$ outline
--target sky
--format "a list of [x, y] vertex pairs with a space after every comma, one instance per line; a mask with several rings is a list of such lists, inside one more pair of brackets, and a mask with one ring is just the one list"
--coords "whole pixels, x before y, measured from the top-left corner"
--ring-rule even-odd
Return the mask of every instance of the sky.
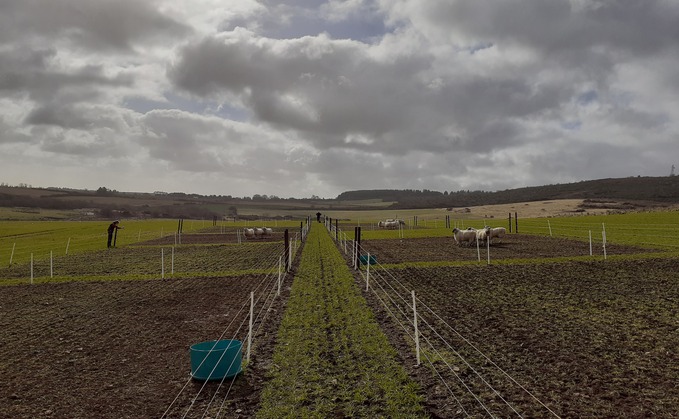
[[163, 191], [211, 195], [333, 198], [344, 191], [370, 189], [486, 190], [490, 191], [627, 176], [668, 176], [679, 157], [679, 2], [675, 0], [258, 0], [0, 0], [0, 183], [143, 192]]

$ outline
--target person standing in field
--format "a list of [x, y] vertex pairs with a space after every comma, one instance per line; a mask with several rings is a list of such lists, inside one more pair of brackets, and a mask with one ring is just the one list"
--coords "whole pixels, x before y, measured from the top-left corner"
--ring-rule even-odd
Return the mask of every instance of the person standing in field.
[[123, 227], [119, 225], [119, 220], [116, 220], [110, 224], [108, 228], [108, 236], [107, 247], [110, 248], [114, 233], [116, 231], [125, 227]]

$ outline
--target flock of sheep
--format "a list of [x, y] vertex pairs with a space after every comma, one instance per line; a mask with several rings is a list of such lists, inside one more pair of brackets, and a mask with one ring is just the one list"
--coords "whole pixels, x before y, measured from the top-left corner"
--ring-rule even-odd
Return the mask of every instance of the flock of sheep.
[[400, 227], [405, 225], [405, 221], [404, 221], [400, 219], [386, 219], [388, 220], [380, 221], [378, 223], [378, 227], [382, 228], [393, 229], [400, 228]]
[[261, 238], [268, 237], [272, 235], [273, 231], [272, 229], [267, 227], [261, 228], [243, 228], [243, 235], [247, 238]]
[[492, 239], [503, 237], [506, 233], [506, 229], [503, 227], [496, 227], [494, 228], [487, 226], [478, 230], [471, 227], [465, 230], [461, 230], [455, 227], [452, 231], [454, 238], [457, 244], [461, 246], [464, 243], [470, 246], [477, 242], [485, 244], [488, 240], [488, 244], [492, 243]]

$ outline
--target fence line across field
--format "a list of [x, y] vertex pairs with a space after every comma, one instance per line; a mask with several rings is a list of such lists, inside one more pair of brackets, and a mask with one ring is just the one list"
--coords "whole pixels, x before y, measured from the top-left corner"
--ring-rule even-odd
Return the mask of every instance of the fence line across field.
[[[369, 282], [369, 265], [372, 261], [367, 258], [365, 275], [360, 271], [368, 286], [368, 282], [374, 294], [385, 308], [401, 327], [405, 324], [409, 324], [410, 329], [416, 327], [415, 321], [408, 321], [408, 311], [413, 309], [415, 302], [411, 307], [406, 295], [412, 292], [414, 296], [414, 290], [409, 290], [393, 275], [376, 261], [378, 269], [373, 272], [373, 279]], [[417, 314], [415, 319], [421, 319], [428, 332], [419, 334], [425, 341], [429, 349], [442, 359], [448, 368], [448, 373], [453, 375], [485, 411], [492, 415], [485, 403], [478, 397], [447, 361], [434, 344], [434, 340], [438, 341], [445, 347], [449, 348], [464, 364], [468, 366], [481, 381], [486, 386], [515, 413], [521, 416], [513, 406], [505, 400], [502, 396], [465, 357], [460, 354], [436, 329], [431, 322], [427, 321], [423, 314]], [[415, 300], [432, 315], [470, 346], [484, 359], [488, 361], [512, 382], [555, 416], [559, 417], [517, 381], [491, 360], [466, 338], [453, 328], [423, 302], [421, 296]], [[418, 339], [410, 330], [405, 331], [415, 343]], [[432, 361], [429, 366], [436, 371], [437, 376], [443, 377]], [[399, 285], [404, 293], [399, 292], [393, 287], [392, 283]], [[456, 395], [452, 394], [453, 399], [460, 403]], [[398, 319], [396, 312], [400, 313], [403, 320]], [[359, 248], [360, 253], [367, 253], [365, 249]], [[444, 382], [445, 387], [451, 391], [448, 383]], [[430, 332], [435, 339], [431, 339], [428, 335]], [[399, 304], [392, 296], [396, 297], [400, 302]], [[383, 298], [377, 293], [382, 291]], [[388, 301], [393, 308], [389, 308]], [[385, 273], [390, 276], [387, 279]]]
[[[240, 309], [232, 321], [223, 331], [216, 341], [223, 339], [235, 319], [239, 318], [246, 308], [251, 305], [261, 307], [257, 312], [257, 316], [253, 319], [253, 323], [258, 324], [258, 328], [247, 332], [246, 339], [251, 342], [257, 335], [277, 298], [278, 282], [278, 275], [273, 273], [266, 276], [265, 280], [261, 281], [257, 288], [261, 286], [262, 290], [257, 293], [257, 297], [255, 300], [253, 290], [249, 298], [243, 302]], [[162, 417], [166, 417], [174, 405], [185, 391], [192, 379], [191, 376], [168, 407]], [[207, 379], [192, 400], [183, 417], [194, 407], [195, 402], [206, 387]], [[251, 315], [243, 315], [238, 329], [232, 334], [231, 339], [235, 339]], [[215, 399], [215, 396], [225, 381], [225, 376], [221, 381], [206, 409], [210, 408]], [[227, 398], [231, 387], [224, 397]], [[198, 365], [197, 369], [201, 368]]]
[[[279, 260], [284, 256], [283, 249], [273, 254], [258, 259], [256, 265], [251, 266], [252, 269], [264, 272], [269, 271], [271, 275], [275, 275], [278, 281], [279, 276]], [[158, 295], [168, 295], [181, 285], [175, 279], [165, 279], [160, 286], [153, 286], [153, 291]], [[33, 325], [38, 328], [49, 327], [50, 324], [55, 324], [60, 323], [58, 319], [47, 319], [39, 324]], [[128, 291], [128, 295], [135, 296], [148, 296], [149, 291], [144, 287], [140, 287], [136, 293]], [[100, 297], [103, 302], [110, 300], [112, 296], [109, 293]], [[28, 342], [35, 339], [25, 335], [23, 341]], [[189, 291], [198, 287], [197, 283], [194, 287], [190, 287], [184, 290]], [[96, 304], [97, 307], [104, 307], [106, 304]], [[143, 280], [146, 282], [159, 280], [156, 279], [152, 280]], [[283, 271], [283, 277], [287, 274]], [[192, 279], [186, 279], [189, 281]]]
[[[492, 412], [459, 375], [446, 359], [446, 357], [440, 353], [436, 347], [424, 333], [418, 333], [416, 318], [423, 319], [415, 313], [416, 319], [412, 322], [408, 322], [408, 315], [407, 308], [401, 306], [391, 297], [392, 293], [387, 291], [382, 285], [381, 281], [372, 281], [373, 293], [402, 328], [405, 323], [409, 323], [407, 333], [416, 345], [420, 336], [424, 339], [429, 350], [435, 353], [444, 363], [448, 368], [448, 372], [455, 376], [455, 377], [466, 390], [487, 413], [493, 416]], [[430, 367], [442, 381], [445, 386], [449, 391], [451, 396], [456, 400], [460, 408], [467, 414], [464, 406], [451, 388], [447, 381], [442, 377], [441, 373], [428, 356], [427, 351], [424, 351], [424, 355], [427, 359]], [[389, 300], [405, 320], [405, 322], [398, 320], [393, 310], [389, 309], [386, 301], [378, 295], [377, 289], [373, 288], [375, 284]], [[454, 351], [455, 355], [471, 368], [478, 375], [480, 374], [456, 351]], [[483, 380], [493, 392], [506, 402], [498, 392], [484, 380]], [[396, 294], [407, 307], [407, 300], [401, 295], [397, 293]], [[384, 279], [379, 273], [376, 277]], [[414, 333], [410, 333], [410, 329], [414, 329]], [[418, 352], [416, 357], [420, 358], [420, 353]], [[389, 282], [384, 280], [385, 285]], [[412, 290], [413, 299], [415, 294]], [[432, 328], [427, 324], [430, 329]]]

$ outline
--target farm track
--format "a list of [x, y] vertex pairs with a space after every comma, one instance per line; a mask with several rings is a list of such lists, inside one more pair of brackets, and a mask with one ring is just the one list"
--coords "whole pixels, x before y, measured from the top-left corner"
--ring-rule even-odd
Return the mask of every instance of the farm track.
[[414, 384], [407, 376], [398, 361], [397, 354], [391, 347], [354, 283], [352, 275], [323, 226], [318, 225], [311, 230], [301, 257], [299, 268], [292, 287], [290, 300], [279, 333], [273, 361], [275, 366], [262, 396], [262, 408], [256, 415], [260, 418], [303, 417], [426, 417]]

